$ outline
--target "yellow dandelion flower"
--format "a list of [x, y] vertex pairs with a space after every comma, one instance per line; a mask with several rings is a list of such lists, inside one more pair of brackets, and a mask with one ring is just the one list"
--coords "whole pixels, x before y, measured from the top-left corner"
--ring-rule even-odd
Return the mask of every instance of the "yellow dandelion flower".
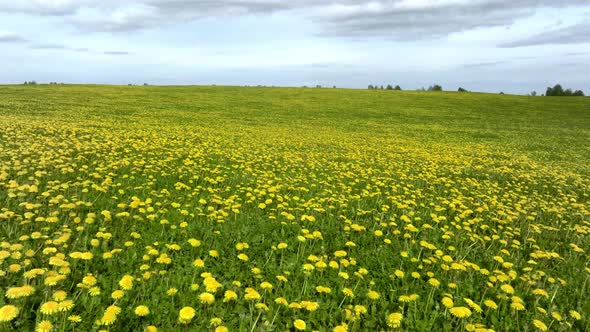
[[65, 300], [61, 302], [59, 302], [59, 311], [62, 312], [66, 312], [71, 310], [74, 306], [74, 301], [72, 300]]
[[208, 305], [214, 303], [215, 299], [215, 297], [213, 294], [206, 292], [199, 294], [199, 300], [202, 304], [206, 304]]
[[142, 317], [147, 316], [150, 312], [149, 308], [146, 306], [144, 305], [140, 305], [135, 308], [134, 313], [138, 316]]
[[112, 292], [111, 297], [116, 300], [119, 299], [121, 299], [124, 295], [125, 293], [121, 290], [114, 290], [116, 291]]
[[252, 301], [257, 300], [261, 298], [261, 296], [255, 289], [251, 288], [246, 288], [244, 298], [247, 301]]
[[488, 299], [484, 301], [484, 305], [489, 308], [494, 310], [498, 308], [497, 304], [492, 300]]
[[56, 291], [52, 296], [52, 298], [56, 301], [61, 301], [65, 300], [67, 296], [67, 292], [60, 290], [61, 291]]
[[450, 309], [451, 308], [455, 305], [454, 304], [453, 300], [449, 297], [443, 297], [442, 302], [442, 303], [445, 307]]
[[507, 284], [504, 284], [500, 286], [501, 290], [508, 294], [514, 294], [514, 289], [511, 285]]
[[510, 306], [511, 306], [511, 308], [517, 311], [522, 311], [526, 309], [523, 303], [519, 302], [512, 302]]
[[306, 325], [305, 321], [301, 320], [302, 319], [298, 319], [293, 322], [295, 323], [293, 323], [296, 330], [302, 331], [306, 329]]
[[236, 301], [238, 297], [236, 293], [234, 291], [228, 290], [224, 293], [224, 295], [223, 302], [227, 302]]
[[53, 325], [50, 321], [44, 320], [45, 321], [41, 321], [37, 326], [35, 331], [38, 332], [49, 332], [53, 329]]
[[27, 297], [31, 295], [35, 290], [32, 286], [26, 285], [25, 286], [17, 287], [12, 287], [7, 290], [5, 294], [6, 297], [10, 299], [14, 299], [23, 297]]
[[49, 301], [44, 303], [43, 303], [40, 308], [41, 313], [43, 313], [45, 315], [52, 315], [59, 312], [60, 307], [58, 303], [54, 301]]
[[331, 331], [336, 332], [348, 332], [348, 325], [347, 325], [343, 323], [343, 324], [337, 326]]
[[536, 319], [532, 321], [533, 325], [538, 329], [542, 331], [547, 331], [548, 327], [541, 321]]
[[18, 308], [13, 305], [5, 305], [0, 308], [0, 322], [7, 322], [12, 320], [18, 316], [19, 310]]
[[582, 318], [581, 314], [574, 310], [570, 310], [569, 313], [570, 317], [571, 317], [576, 320], [581, 320]]
[[194, 309], [191, 307], [183, 307], [179, 312], [179, 322], [184, 324], [188, 324], [193, 318], [195, 315], [195, 309]]
[[452, 315], [459, 318], [466, 318], [470, 316], [471, 316], [472, 313], [470, 309], [466, 307], [454, 307], [449, 310]]
[[132, 289], [133, 285], [134, 278], [133, 277], [129, 275], [126, 275], [122, 277], [122, 278], [119, 282], [119, 286], [124, 290], [128, 290]]
[[403, 314], [398, 312], [394, 313], [392, 313], [388, 315], [386, 322], [389, 327], [393, 328], [397, 328], [401, 326], [401, 322], [403, 318]]
[[370, 289], [367, 293], [367, 297], [372, 300], [378, 300], [380, 298], [380, 294], [378, 292], [371, 290]]

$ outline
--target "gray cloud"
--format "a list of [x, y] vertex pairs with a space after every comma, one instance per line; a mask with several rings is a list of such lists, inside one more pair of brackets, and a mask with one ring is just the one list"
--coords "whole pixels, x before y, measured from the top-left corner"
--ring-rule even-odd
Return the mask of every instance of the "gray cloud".
[[103, 52], [103, 54], [110, 55], [127, 55], [131, 54], [129, 52], [121, 51], [107, 51]]
[[69, 48], [63, 45], [57, 44], [35, 44], [29, 47], [35, 49], [56, 50], [62, 50], [69, 49]]
[[0, 32], [0, 43], [10, 43], [27, 42], [28, 40], [21, 36], [17, 34], [9, 32]]
[[17, 12], [40, 15], [64, 16], [64, 21], [83, 31], [102, 32], [122, 32], [142, 30], [180, 22], [212, 17], [263, 14], [282, 11], [299, 10], [321, 27], [320, 35], [352, 38], [383, 37], [398, 40], [407, 40], [437, 37], [481, 27], [509, 26], [519, 19], [533, 15], [540, 7], [560, 8], [571, 6], [590, 6], [590, 0], [447, 0], [416, 2], [400, 0], [336, 0], [326, 1], [304, 0], [279, 1], [275, 0], [132, 0], [128, 1], [108, 0], [22, 0], [0, 3], [0, 11]]
[[466, 64], [461, 67], [466, 68], [476, 68], [487, 67], [496, 66], [498, 65], [510, 63], [510, 61], [493, 61], [491, 62], [483, 62]]
[[569, 44], [590, 43], [590, 22], [587, 21], [579, 24], [545, 32], [526, 38], [498, 45], [501, 47], [508, 48], [531, 46], [549, 44]]

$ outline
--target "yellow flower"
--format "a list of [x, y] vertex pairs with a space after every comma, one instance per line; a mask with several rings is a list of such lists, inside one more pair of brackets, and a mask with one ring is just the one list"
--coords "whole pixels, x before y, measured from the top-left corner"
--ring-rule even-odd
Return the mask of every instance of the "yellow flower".
[[210, 326], [217, 326], [221, 325], [223, 321], [221, 321], [223, 320], [217, 317], [215, 317], [210, 320]]
[[45, 315], [51, 315], [57, 313], [58, 313], [60, 308], [58, 303], [54, 301], [50, 301], [43, 303], [40, 308], [41, 313], [42, 313]]
[[62, 301], [66, 299], [67, 295], [68, 294], [64, 291], [56, 291], [52, 296], [52, 298], [56, 301]]
[[347, 325], [343, 323], [344, 324], [339, 325], [335, 327], [334, 326], [333, 332], [348, 332], [348, 327]]
[[35, 331], [38, 332], [49, 332], [53, 329], [53, 325], [50, 321], [44, 320], [45, 321], [41, 321], [37, 326]]
[[195, 259], [193, 262], [193, 266], [200, 268], [203, 268], [205, 265], [204, 261], [201, 259]]
[[147, 316], [150, 312], [149, 308], [146, 306], [144, 305], [140, 305], [135, 308], [134, 313], [138, 316], [142, 317]]
[[227, 332], [229, 331], [227, 327], [223, 326], [219, 326], [215, 328], [214, 332]]
[[343, 294], [347, 297], [352, 297], [350, 298], [354, 297], [354, 293], [352, 289], [348, 288], [344, 288], [342, 291]]
[[454, 307], [449, 310], [452, 315], [459, 318], [465, 318], [469, 317], [472, 313], [470, 309], [466, 307]]
[[237, 258], [243, 261], [248, 261], [249, 259], [249, 258], [246, 254], [242, 253], [238, 255]]
[[449, 297], [444, 296], [442, 300], [442, 303], [445, 307], [450, 309], [451, 308], [455, 305], [454, 304], [453, 300]]
[[195, 310], [191, 307], [184, 307], [180, 310], [179, 315], [179, 322], [184, 324], [188, 324], [193, 318], [195, 315]]
[[101, 291], [99, 287], [93, 287], [89, 289], [89, 292], [90, 296], [97, 296], [101, 294]]
[[306, 329], [306, 325], [305, 321], [301, 320], [302, 319], [298, 319], [294, 321], [294, 326], [297, 330], [302, 331]]
[[520, 302], [512, 302], [511, 304], [511, 308], [516, 309], [514, 310], [520, 311], [525, 310], [525, 306]]
[[542, 321], [536, 319], [532, 321], [533, 325], [538, 329], [542, 331], [547, 331], [548, 328], [547, 327]]
[[77, 323], [82, 321], [81, 317], [78, 315], [72, 315], [67, 317], [68, 321], [72, 322]]
[[150, 325], [145, 328], [144, 332], [158, 332], [158, 328], [156, 326]]
[[234, 291], [228, 290], [224, 293], [224, 297], [223, 302], [225, 302], [236, 301], [238, 297], [236, 293]]
[[281, 297], [275, 299], [275, 303], [286, 306], [288, 306], [288, 302], [285, 298]]
[[500, 288], [501, 288], [501, 290], [508, 294], [514, 294], [514, 289], [511, 285], [507, 284], [503, 284]]
[[61, 302], [59, 302], [59, 311], [62, 312], [66, 312], [71, 310], [74, 306], [74, 301], [72, 300], [65, 300]]
[[398, 312], [394, 313], [392, 313], [388, 315], [387, 320], [386, 322], [389, 327], [393, 328], [397, 328], [401, 326], [401, 322], [403, 318], [403, 314]]
[[119, 282], [119, 286], [124, 290], [129, 290], [133, 287], [133, 283], [134, 279], [133, 277], [129, 275], [126, 275], [122, 277], [122, 278]]
[[484, 305], [491, 309], [497, 309], [498, 307], [496, 303], [492, 300], [489, 299], [484, 301]]
[[31, 295], [35, 290], [32, 286], [26, 285], [25, 286], [19, 287], [15, 287], [9, 288], [6, 292], [5, 296], [10, 299], [14, 299], [23, 297], [27, 297]]
[[175, 296], [173, 295], [177, 294], [178, 290], [175, 288], [171, 288], [167, 290], [166, 293], [166, 294], [170, 296]]
[[574, 310], [570, 310], [569, 312], [570, 316], [571, 317], [576, 320], [581, 320], [582, 316], [578, 312]]
[[549, 295], [546, 290], [542, 289], [536, 289], [531, 292], [535, 295], [545, 296], [543, 297], [548, 298], [549, 298]]
[[215, 300], [215, 296], [213, 294], [206, 292], [199, 294], [199, 299], [201, 303], [206, 304], [210, 304], [214, 303]]
[[257, 300], [261, 298], [260, 294], [254, 289], [252, 288], [246, 288], [244, 297], [246, 301], [250, 301]]
[[123, 297], [125, 293], [121, 290], [117, 290], [113, 292], [112, 291], [111, 297], [116, 300], [121, 298]]
[[367, 297], [372, 300], [378, 300], [380, 298], [380, 294], [378, 292], [371, 290], [367, 292]]
[[0, 322], [7, 322], [12, 320], [18, 316], [19, 310], [18, 308], [12, 305], [5, 305], [0, 308]]
[[82, 280], [82, 284], [85, 286], [89, 287], [93, 286], [97, 283], [97, 279], [92, 275], [86, 275]]

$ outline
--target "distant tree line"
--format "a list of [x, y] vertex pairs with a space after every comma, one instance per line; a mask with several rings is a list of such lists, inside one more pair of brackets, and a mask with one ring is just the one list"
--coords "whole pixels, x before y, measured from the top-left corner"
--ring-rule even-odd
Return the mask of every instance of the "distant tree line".
[[546, 91], [545, 96], [584, 96], [584, 95], [583, 91], [579, 90], [574, 91], [570, 89], [569, 88], [564, 90], [562, 86], [559, 84], [557, 84], [553, 87], [548, 87]]
[[385, 87], [385, 89], [383, 85], [380, 86], [376, 85], [368, 85], [368, 89], [371, 90], [393, 90], [400, 91], [403, 89], [398, 85], [395, 86], [395, 87], [390, 84], [389, 84]]

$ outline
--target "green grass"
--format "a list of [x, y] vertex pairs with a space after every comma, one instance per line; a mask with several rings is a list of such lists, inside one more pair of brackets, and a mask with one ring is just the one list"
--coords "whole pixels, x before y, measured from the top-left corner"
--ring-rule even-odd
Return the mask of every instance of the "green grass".
[[[346, 323], [349, 331], [401, 329], [411, 331], [492, 329], [496, 331], [534, 330], [540, 321], [552, 330], [589, 330], [590, 167], [590, 98], [528, 97], [506, 95], [291, 88], [55, 86], [0, 86], [0, 227], [1, 305], [13, 305], [20, 311], [14, 319], [0, 323], [0, 330], [31, 330], [45, 319], [58, 331], [89, 330], [140, 331], [153, 324], [162, 331], [215, 329], [210, 320], [218, 317], [230, 331], [293, 331], [296, 318], [306, 322], [308, 330], [329, 331]], [[53, 314], [40, 309], [58, 290], [64, 290], [75, 307]], [[214, 290], [215, 302], [205, 306], [198, 298], [206, 289], [204, 272], [210, 273], [222, 286]], [[110, 297], [124, 274], [138, 278], [119, 300]], [[452, 296], [455, 307], [471, 307], [472, 314], [465, 318], [454, 317], [441, 301]], [[102, 294], [93, 296], [81, 280], [89, 273], [96, 277]], [[196, 309], [196, 316], [186, 325], [178, 321], [179, 310], [187, 305]], [[14, 298], [8, 290], [26, 284], [36, 288], [32, 295]], [[110, 326], [104, 310], [113, 304], [122, 309]], [[243, 298], [247, 287], [255, 288], [262, 297], [251, 302]], [[149, 306], [150, 314], [140, 318], [133, 313], [137, 305]], [[224, 292], [232, 290], [239, 296], [235, 302], [224, 303]], [[387, 318], [390, 313], [404, 314], [399, 327]], [[72, 252], [93, 253], [89, 261], [70, 256]], [[41, 276], [26, 278], [25, 273], [35, 268], [43, 269]], [[169, 264], [158, 263], [157, 258], [165, 253], [172, 259]], [[49, 282], [53, 273], [65, 276], [54, 285]], [[316, 286], [330, 287], [331, 294], [317, 293]], [[404, 302], [403, 295], [419, 295], [416, 301]], [[316, 310], [295, 307], [317, 302]], [[499, 306], [493, 310], [483, 303], [491, 299]], [[80, 323], [67, 321], [69, 315], [80, 315]], [[201, 240], [201, 247], [192, 247], [188, 239]], [[378, 300], [367, 297], [370, 290], [380, 293]], [[249, 255], [247, 262], [236, 258], [241, 251]], [[318, 262], [337, 263], [337, 268], [323, 267]], [[249, 249], [237, 250], [236, 243], [248, 243]], [[197, 258], [204, 260], [205, 267], [192, 266]], [[345, 287], [354, 291], [353, 298], [343, 295]], [[291, 308], [274, 302], [285, 297]], [[264, 280], [272, 284], [273, 290], [263, 290]], [[175, 296], [165, 294], [169, 288], [179, 289]], [[518, 301], [525, 303], [522, 311], [513, 308]], [[335, 256], [337, 251], [346, 251], [346, 259]], [[515, 294], [500, 288], [509, 283]], [[217, 250], [219, 257], [211, 257], [208, 251]], [[287, 249], [275, 248], [280, 243], [287, 243]], [[56, 257], [66, 261], [55, 266]]]

